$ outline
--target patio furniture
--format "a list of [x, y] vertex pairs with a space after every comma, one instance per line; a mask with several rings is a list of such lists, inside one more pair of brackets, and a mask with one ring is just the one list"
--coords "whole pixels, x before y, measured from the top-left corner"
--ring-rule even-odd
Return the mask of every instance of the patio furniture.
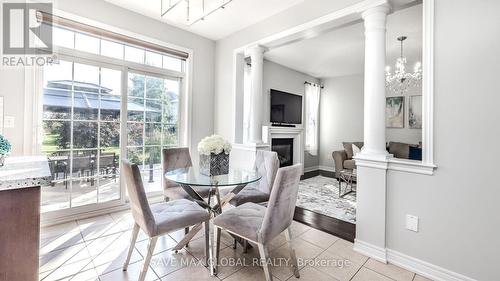
[[147, 199], [141, 176], [140, 171], [136, 164], [132, 164], [127, 160], [122, 160], [123, 170], [128, 193], [130, 198], [132, 214], [135, 222], [132, 233], [131, 242], [126, 260], [122, 268], [126, 272], [135, 244], [140, 228], [149, 237], [149, 241], [147, 253], [139, 279], [140, 281], [144, 280], [149, 266], [158, 237], [179, 229], [185, 228], [195, 224], [200, 224], [204, 223], [205, 229], [205, 257], [207, 265], [210, 257], [209, 239], [210, 213], [196, 203], [185, 199], [179, 199], [157, 204], [150, 206]]
[[117, 165], [117, 158], [114, 152], [113, 153], [109, 153], [101, 152], [99, 158], [99, 173], [102, 175], [111, 176], [115, 181], [116, 183]]
[[300, 178], [302, 170], [302, 164], [294, 164], [296, 165], [280, 168], [278, 171], [271, 193], [267, 208], [261, 205], [253, 203], [246, 203], [225, 212], [214, 218], [213, 222], [214, 228], [214, 236], [216, 248], [214, 258], [214, 273], [217, 274], [217, 267], [220, 249], [220, 235], [222, 229], [257, 244], [259, 251], [265, 275], [267, 281], [272, 281], [272, 276], [270, 267], [268, 263], [269, 255], [268, 248], [272, 240], [284, 231], [289, 248], [293, 268], [293, 272], [296, 278], [300, 278], [296, 258], [291, 239], [291, 234], [290, 227], [293, 217], [297, 198]]
[[51, 181], [50, 186], [54, 186], [56, 181], [59, 181], [60, 174], [62, 174], [62, 179], [64, 182], [66, 190], [69, 184], [66, 180], [69, 172], [69, 157], [68, 152], [55, 152], [48, 156], [47, 157], [49, 167], [51, 174]]

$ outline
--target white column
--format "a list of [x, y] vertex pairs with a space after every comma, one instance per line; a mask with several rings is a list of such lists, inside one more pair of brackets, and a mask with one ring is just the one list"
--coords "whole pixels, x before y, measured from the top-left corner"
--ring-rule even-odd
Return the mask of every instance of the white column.
[[365, 27], [365, 65], [364, 98], [364, 146], [362, 152], [356, 156], [357, 176], [357, 188], [356, 237], [354, 245], [355, 250], [382, 262], [386, 262], [386, 184], [386, 180], [389, 155], [386, 150], [385, 139], [385, 62], [386, 18], [389, 8], [386, 4], [368, 9], [362, 13]]
[[366, 156], [385, 156], [388, 154], [386, 150], [385, 125], [385, 105], [386, 101], [385, 94], [385, 78], [386, 40], [386, 20], [387, 14], [390, 10], [388, 5], [384, 5], [371, 8], [362, 13], [365, 29], [365, 58], [364, 81], [364, 144], [363, 153]]
[[250, 119], [249, 142], [256, 144], [261, 144], [262, 142], [263, 109], [263, 104], [264, 100], [263, 95], [263, 65], [264, 53], [266, 49], [261, 46], [255, 46], [247, 50], [247, 54], [251, 57], [251, 91], [250, 114]]

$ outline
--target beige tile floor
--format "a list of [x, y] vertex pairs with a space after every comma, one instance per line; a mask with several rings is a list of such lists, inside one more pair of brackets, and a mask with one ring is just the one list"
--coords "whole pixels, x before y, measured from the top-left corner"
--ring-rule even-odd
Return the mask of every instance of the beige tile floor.
[[[140, 234], [131, 259], [131, 263], [127, 272], [123, 272], [121, 268], [126, 257], [133, 221], [129, 211], [124, 211], [49, 227], [41, 229], [40, 270], [40, 281], [61, 280], [85, 281], [89, 280], [112, 281], [137, 280], [142, 267], [142, 263], [147, 247], [147, 237], [142, 233]], [[423, 281], [428, 280], [409, 271], [390, 264], [383, 264], [353, 251], [351, 243], [334, 236], [294, 221], [291, 232], [294, 236], [294, 244], [299, 262], [301, 281], [345, 280], [362, 281]], [[178, 281], [203, 280], [222, 280], [233, 281], [264, 280], [263, 270], [252, 262], [258, 257], [258, 251], [254, 248], [243, 254], [240, 246], [235, 251], [232, 247], [232, 240], [229, 235], [223, 233], [221, 248], [221, 266], [217, 277], [211, 277], [208, 270], [201, 262], [204, 257], [204, 242], [202, 231], [191, 242], [188, 248], [176, 253], [170, 250], [183, 236], [183, 230], [161, 237], [158, 241], [146, 280]], [[270, 253], [276, 265], [272, 269], [273, 275], [277, 281], [296, 280], [286, 263], [288, 256], [286, 241], [283, 234], [272, 242]]]

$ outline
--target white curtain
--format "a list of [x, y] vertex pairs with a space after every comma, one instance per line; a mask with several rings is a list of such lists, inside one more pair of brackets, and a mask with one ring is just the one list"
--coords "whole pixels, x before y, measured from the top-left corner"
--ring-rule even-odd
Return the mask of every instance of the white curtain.
[[321, 87], [315, 84], [305, 83], [305, 112], [306, 120], [305, 127], [306, 133], [305, 148], [311, 155], [316, 156], [318, 153], [318, 134], [319, 109], [320, 95]]
[[251, 95], [251, 67], [249, 64], [245, 63], [244, 72], [244, 88], [243, 97], [244, 99], [243, 103], [244, 107], [243, 118], [243, 140], [245, 143], [247, 142], [249, 137], [250, 123], [250, 115], [251, 107], [250, 109]]

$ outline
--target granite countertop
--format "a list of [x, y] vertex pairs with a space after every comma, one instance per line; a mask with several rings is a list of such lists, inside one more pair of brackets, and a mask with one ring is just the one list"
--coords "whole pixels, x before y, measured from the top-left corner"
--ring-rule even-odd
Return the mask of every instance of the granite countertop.
[[5, 160], [5, 165], [0, 168], [0, 191], [17, 189], [45, 185], [50, 183], [51, 179], [51, 175], [46, 156], [20, 156], [18, 157], [7, 157]]

